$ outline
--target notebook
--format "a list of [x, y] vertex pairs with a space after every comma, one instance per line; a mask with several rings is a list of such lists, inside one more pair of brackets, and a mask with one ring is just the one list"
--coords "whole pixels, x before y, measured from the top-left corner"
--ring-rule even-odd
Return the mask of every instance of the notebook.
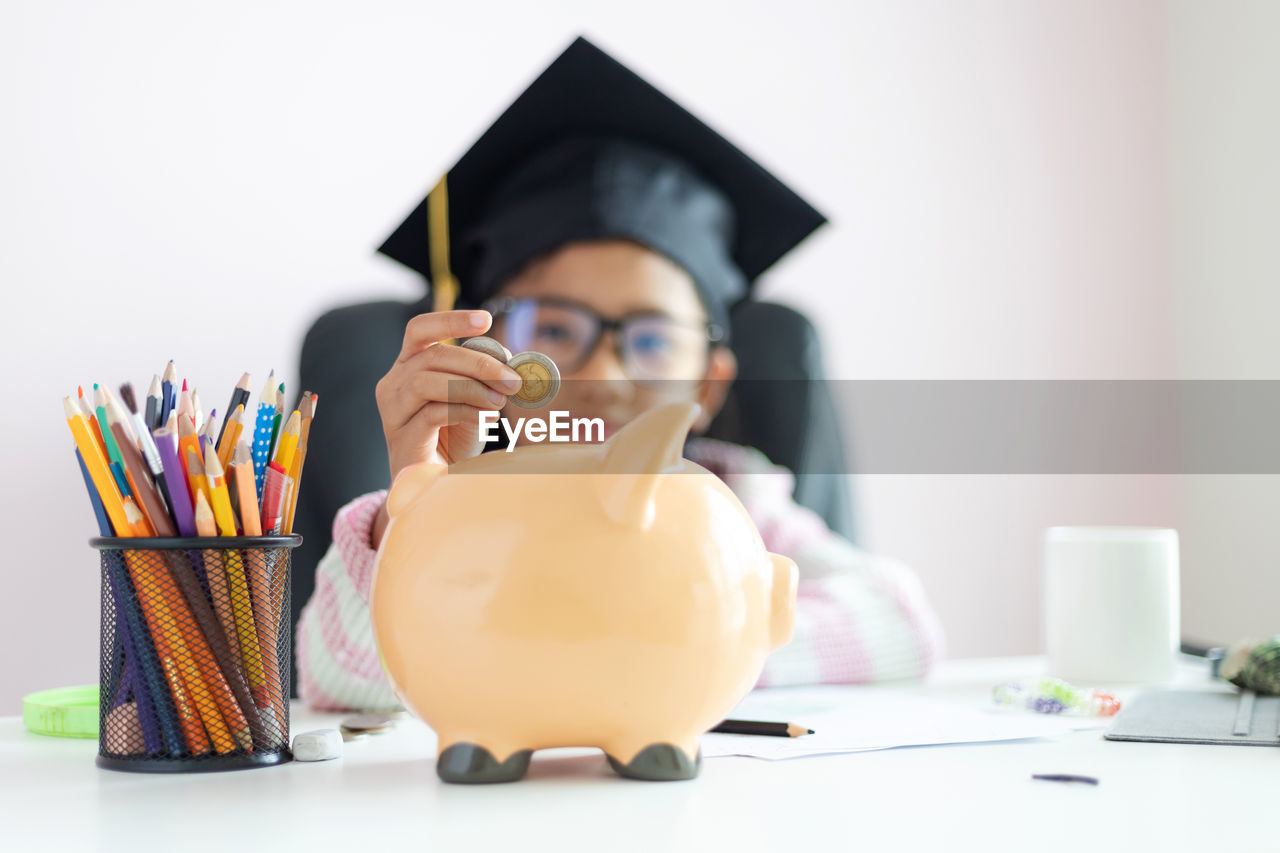
[[1105, 737], [1110, 740], [1159, 742], [1280, 746], [1280, 696], [1257, 696], [1252, 690], [1220, 692], [1163, 689], [1144, 691], [1125, 704]]

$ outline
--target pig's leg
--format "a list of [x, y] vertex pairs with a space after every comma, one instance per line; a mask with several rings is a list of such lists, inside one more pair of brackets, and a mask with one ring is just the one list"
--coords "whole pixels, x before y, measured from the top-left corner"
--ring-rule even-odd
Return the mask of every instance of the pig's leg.
[[455, 743], [440, 752], [437, 759], [437, 772], [442, 781], [467, 784], [513, 782], [524, 778], [533, 750], [514, 751], [504, 762], [499, 762], [489, 750], [482, 746], [470, 743]]
[[641, 750], [630, 762], [624, 764], [606, 753], [610, 765], [619, 775], [629, 778], [653, 781], [670, 781], [691, 779], [697, 776], [701, 765], [700, 749], [692, 759], [683, 749], [668, 743], [651, 744]]

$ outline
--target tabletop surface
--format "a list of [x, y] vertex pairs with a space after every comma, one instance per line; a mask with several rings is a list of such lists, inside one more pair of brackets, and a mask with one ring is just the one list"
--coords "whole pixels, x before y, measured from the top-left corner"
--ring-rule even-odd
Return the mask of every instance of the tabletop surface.
[[[391, 846], [437, 850], [758, 850], [971, 848], [1093, 851], [1115, 849], [1280, 850], [1273, 812], [1280, 773], [1280, 752], [1272, 748], [1111, 742], [1095, 729], [1052, 738], [988, 744], [922, 747], [773, 761], [737, 757], [707, 758], [698, 780], [652, 784], [617, 778], [596, 750], [554, 750], [536, 753], [525, 781], [507, 785], [461, 786], [441, 784], [433, 768], [435, 736], [417, 720], [401, 724], [390, 734], [346, 743], [342, 759], [223, 773], [167, 775], [113, 772], [95, 767], [96, 741], [40, 737], [26, 732], [18, 717], [0, 718], [0, 848], [12, 850], [339, 849], [362, 853]], [[1044, 663], [1037, 657], [946, 662], [926, 683], [844, 688], [851, 704], [868, 690], [984, 704], [996, 682], [1041, 673]], [[316, 714], [294, 705], [292, 732], [335, 726], [346, 715]], [[1099, 786], [1032, 781], [1034, 773], [1076, 773], [1099, 778]], [[1178, 683], [1212, 689], [1203, 666], [1183, 662]]]

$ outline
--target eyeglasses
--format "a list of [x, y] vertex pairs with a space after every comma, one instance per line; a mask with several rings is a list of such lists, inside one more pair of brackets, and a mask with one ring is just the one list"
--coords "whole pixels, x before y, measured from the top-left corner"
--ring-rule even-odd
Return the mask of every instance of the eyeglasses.
[[684, 323], [659, 314], [642, 314], [616, 319], [605, 318], [586, 306], [569, 300], [547, 298], [521, 299], [498, 297], [485, 303], [484, 308], [494, 315], [493, 333], [513, 352], [533, 350], [547, 354], [565, 374], [575, 373], [587, 363], [606, 330], [614, 333], [619, 361], [628, 377], [638, 382], [701, 378], [706, 369], [709, 344], [723, 340], [723, 332], [717, 325], [708, 323]]

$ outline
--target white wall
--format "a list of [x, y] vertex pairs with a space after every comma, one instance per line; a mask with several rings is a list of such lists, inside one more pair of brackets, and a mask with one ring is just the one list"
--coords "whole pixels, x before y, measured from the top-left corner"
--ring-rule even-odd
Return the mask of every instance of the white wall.
[[[415, 278], [372, 250], [491, 118], [577, 33], [584, 32], [681, 100], [801, 189], [836, 222], [769, 275], [762, 293], [817, 311], [834, 375], [847, 378], [1161, 378], [1182, 368], [1174, 337], [1196, 324], [1196, 311], [1176, 326], [1169, 287], [1166, 14], [1162, 3], [1064, 0], [647, 3], [215, 3], [20, 1], [0, 10], [0, 120], [6, 155], [0, 163], [0, 279], [9, 298], [0, 346], [10, 370], [0, 461], [11, 485], [0, 497], [7, 553], [0, 618], [0, 713], [12, 713], [27, 690], [96, 680], [98, 584], [90, 515], [57, 401], [81, 382], [144, 383], [171, 357], [219, 408], [241, 371], [292, 370], [302, 332], [320, 309], [340, 301], [416, 294]], [[1039, 649], [1037, 536], [1051, 522], [1178, 523], [1178, 488], [1166, 478], [883, 478], [857, 478], [868, 545], [913, 561], [933, 591], [957, 654], [1018, 653]]]
[[[1266, 0], [1238, 0], [1213, 4], [1178, 0], [1170, 3], [1171, 195], [1178, 375], [1198, 379], [1275, 379], [1280, 376], [1280, 286], [1280, 255], [1276, 215], [1280, 193], [1280, 56], [1275, 39], [1280, 30], [1280, 4]], [[1185, 619], [1203, 635], [1227, 640], [1280, 632], [1280, 476], [1191, 476], [1183, 481], [1183, 524], [1184, 596], [1196, 603]]]

